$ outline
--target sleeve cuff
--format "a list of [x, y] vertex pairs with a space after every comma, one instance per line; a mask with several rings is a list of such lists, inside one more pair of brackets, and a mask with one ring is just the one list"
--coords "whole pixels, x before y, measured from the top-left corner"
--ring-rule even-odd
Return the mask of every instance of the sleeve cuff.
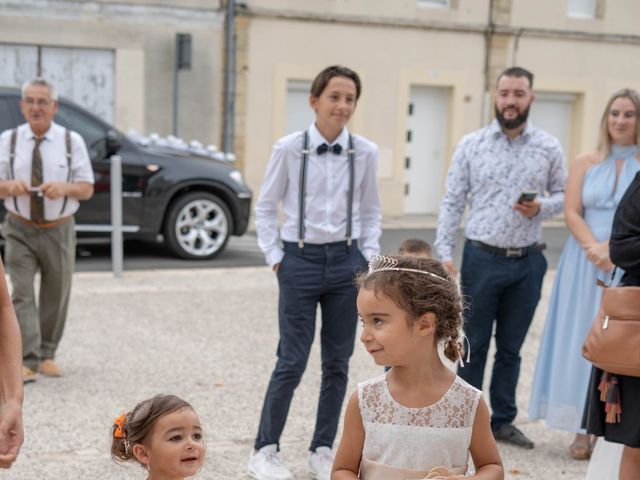
[[441, 262], [449, 261], [453, 261], [452, 249], [445, 249], [447, 250], [440, 249], [442, 250], [438, 250], [438, 257]]
[[275, 265], [281, 262], [285, 255], [283, 250], [279, 248], [277, 248], [267, 254], [266, 256], [266, 260], [268, 265], [273, 268]]
[[554, 205], [551, 204], [548, 199], [544, 198], [539, 200], [540, 202], [540, 209], [537, 216], [542, 220], [545, 220], [553, 217], [555, 214], [553, 210]]
[[372, 256], [376, 253], [376, 251], [372, 249], [364, 248], [366, 249], [362, 249], [361, 252], [363, 256], [368, 262], [370, 261]]

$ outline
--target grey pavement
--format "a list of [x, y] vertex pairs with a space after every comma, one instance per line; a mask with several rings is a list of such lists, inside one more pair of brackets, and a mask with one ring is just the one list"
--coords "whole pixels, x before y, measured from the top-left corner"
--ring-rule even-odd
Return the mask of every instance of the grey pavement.
[[[109, 457], [109, 430], [114, 418], [125, 409], [131, 409], [136, 402], [160, 392], [176, 393], [191, 402], [200, 416], [207, 438], [207, 458], [199, 479], [244, 479], [248, 455], [255, 435], [262, 399], [274, 363], [277, 338], [277, 285], [274, 275], [266, 266], [229, 269], [202, 269], [125, 272], [123, 280], [114, 279], [110, 273], [79, 273], [75, 276], [68, 324], [57, 358], [66, 375], [59, 379], [42, 378], [25, 386], [25, 419], [26, 441], [18, 461], [10, 471], [0, 471], [0, 478], [9, 480], [86, 479], [144, 479], [146, 473], [136, 464], [116, 465]], [[499, 445], [508, 479], [583, 479], [588, 464], [571, 460], [566, 452], [572, 434], [546, 429], [543, 424], [527, 421], [526, 406], [552, 280], [552, 271], [546, 277], [542, 301], [523, 353], [522, 373], [518, 394], [519, 415], [516, 423], [537, 443], [534, 451]], [[282, 440], [282, 453], [298, 479], [308, 479], [306, 468], [308, 444], [311, 438], [320, 380], [319, 351], [316, 341], [306, 373], [296, 393]], [[351, 364], [349, 391], [353, 390], [357, 382], [381, 373], [358, 343]]]

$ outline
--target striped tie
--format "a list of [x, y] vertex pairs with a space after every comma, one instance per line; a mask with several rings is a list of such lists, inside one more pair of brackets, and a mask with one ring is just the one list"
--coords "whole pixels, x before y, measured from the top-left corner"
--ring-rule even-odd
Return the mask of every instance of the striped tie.
[[[31, 187], [37, 187], [41, 185], [43, 181], [42, 160], [39, 147], [44, 138], [45, 137], [34, 138], [35, 142], [32, 157]], [[36, 223], [42, 223], [44, 220], [44, 198], [40, 192], [31, 192], [30, 211], [31, 220]]]

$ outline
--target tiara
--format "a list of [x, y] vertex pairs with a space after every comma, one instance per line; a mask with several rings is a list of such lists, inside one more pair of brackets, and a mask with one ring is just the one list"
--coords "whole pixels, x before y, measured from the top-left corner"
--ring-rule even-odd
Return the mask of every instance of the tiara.
[[447, 279], [433, 273], [427, 271], [416, 269], [402, 267], [398, 267], [398, 259], [377, 254], [373, 254], [368, 265], [368, 275], [383, 271], [400, 271], [405, 272], [418, 273], [430, 276], [442, 281], [446, 281]]

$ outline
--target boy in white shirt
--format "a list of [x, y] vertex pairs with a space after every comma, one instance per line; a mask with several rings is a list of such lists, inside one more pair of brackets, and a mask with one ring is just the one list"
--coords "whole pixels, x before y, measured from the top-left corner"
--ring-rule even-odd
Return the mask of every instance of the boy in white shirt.
[[[311, 87], [310, 104], [316, 113], [316, 121], [306, 130], [283, 137], [275, 144], [255, 210], [258, 241], [268, 263], [277, 274], [279, 285], [279, 319], [280, 339], [277, 352], [278, 358], [265, 397], [258, 434], [249, 463], [249, 474], [259, 480], [285, 480], [294, 478], [278, 456], [279, 442], [293, 394], [304, 372], [314, 336], [317, 304], [321, 305], [322, 317], [321, 341], [322, 379], [315, 431], [310, 447], [309, 468], [314, 478], [329, 480], [333, 457], [332, 448], [348, 378], [348, 363], [353, 351], [357, 319], [354, 273], [365, 268], [371, 255], [379, 251], [380, 223], [380, 203], [376, 180], [378, 150], [376, 145], [363, 137], [349, 133], [346, 124], [355, 110], [361, 91], [360, 79], [355, 72], [343, 66], [329, 66], [319, 73]], [[285, 222], [278, 228], [278, 207], [281, 202]]]

